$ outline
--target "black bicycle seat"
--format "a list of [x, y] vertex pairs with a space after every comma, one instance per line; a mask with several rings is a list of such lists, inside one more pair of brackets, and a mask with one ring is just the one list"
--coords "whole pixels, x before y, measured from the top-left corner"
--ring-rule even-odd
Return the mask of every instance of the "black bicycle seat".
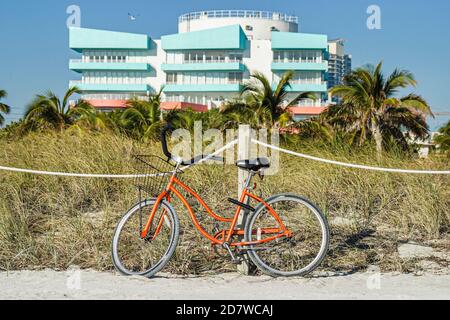
[[262, 169], [266, 168], [270, 168], [270, 163], [269, 159], [265, 158], [255, 158], [257, 159], [244, 160], [240, 160], [236, 162], [236, 166], [242, 169], [256, 172]]

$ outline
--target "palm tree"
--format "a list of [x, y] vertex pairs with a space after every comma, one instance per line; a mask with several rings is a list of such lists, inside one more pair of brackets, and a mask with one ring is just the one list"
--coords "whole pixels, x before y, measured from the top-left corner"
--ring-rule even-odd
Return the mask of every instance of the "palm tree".
[[289, 88], [291, 88], [291, 82], [295, 74], [293, 71], [289, 71], [284, 74], [274, 90], [271, 83], [263, 73], [256, 72], [251, 76], [252, 80], [244, 84], [241, 93], [242, 100], [226, 104], [221, 112], [229, 115], [239, 113], [241, 114], [246, 109], [246, 113], [252, 116], [254, 122], [258, 123], [259, 126], [268, 127], [284, 127], [292, 120], [292, 116], [288, 108], [296, 104], [301, 100], [308, 99], [316, 100], [316, 96], [310, 92], [306, 92], [299, 94], [289, 101]]
[[94, 112], [92, 106], [87, 101], [81, 100], [77, 102], [74, 106], [69, 106], [69, 99], [75, 94], [79, 94], [82, 92], [76, 87], [71, 87], [65, 94], [62, 101], [50, 90], [46, 95], [37, 95], [33, 101], [30, 104], [25, 115], [25, 123], [29, 125], [36, 125], [41, 127], [57, 129], [61, 131], [68, 126], [73, 125], [80, 116], [89, 112]]
[[84, 103], [76, 106], [71, 113], [73, 125], [79, 128], [83, 128], [100, 131], [104, 130], [108, 128], [114, 129], [114, 123], [111, 119], [109, 113], [100, 112], [93, 107], [88, 103]]
[[429, 133], [425, 115], [432, 115], [431, 108], [421, 96], [410, 94], [401, 98], [395, 97], [399, 89], [411, 86], [415, 87], [417, 83], [412, 73], [402, 70], [396, 70], [387, 78], [382, 74], [382, 62], [375, 67], [370, 65], [355, 70], [345, 77], [343, 85], [336, 86], [330, 90], [331, 95], [339, 97], [342, 102], [338, 105], [330, 107], [323, 115], [333, 126], [348, 132], [354, 132], [361, 145], [371, 136], [375, 141], [377, 153], [380, 158], [383, 148], [383, 143], [391, 140], [407, 145], [406, 138], [402, 131], [406, 130], [417, 138], [425, 138]]
[[439, 148], [445, 152], [449, 152], [450, 150], [450, 120], [446, 125], [439, 129], [439, 135], [437, 135], [434, 139], [435, 143], [438, 144]]
[[161, 112], [160, 107], [162, 92], [162, 88], [160, 92], [150, 97], [149, 101], [145, 101], [136, 99], [133, 99], [127, 102], [127, 109], [121, 114], [121, 123], [126, 132], [137, 138], [142, 138], [146, 139], [151, 138], [157, 138], [159, 130], [161, 126]]
[[[0, 126], [2, 126], [4, 124], [5, 120], [4, 116], [1, 114], [7, 114], [9, 113], [11, 108], [7, 105], [3, 103], [0, 102]], [[6, 91], [2, 90], [0, 90], [0, 100], [7, 97], [7, 95]]]

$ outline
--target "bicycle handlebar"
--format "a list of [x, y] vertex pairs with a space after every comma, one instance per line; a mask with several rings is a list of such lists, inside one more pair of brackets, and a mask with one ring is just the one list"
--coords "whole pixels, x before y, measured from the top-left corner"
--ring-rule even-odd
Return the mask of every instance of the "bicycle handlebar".
[[[169, 151], [166, 137], [167, 133], [174, 129], [173, 128], [171, 124], [167, 124], [163, 129], [161, 135], [161, 140], [163, 152], [168, 158], [173, 160], [177, 162], [179, 162], [179, 160], [174, 158], [171, 152]], [[188, 161], [181, 161], [182, 166], [187, 166], [191, 165], [196, 164], [202, 160], [208, 158], [209, 158], [209, 160], [225, 162], [223, 157], [212, 156], [208, 155], [207, 156], [201, 155], [203, 156], [199, 156], [195, 157]]]

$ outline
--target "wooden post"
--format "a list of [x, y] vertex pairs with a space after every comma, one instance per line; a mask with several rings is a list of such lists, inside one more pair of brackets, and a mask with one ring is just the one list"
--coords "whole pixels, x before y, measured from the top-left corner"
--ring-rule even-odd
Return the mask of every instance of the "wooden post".
[[[251, 129], [249, 125], [242, 125], [239, 127], [238, 140], [238, 160], [243, 160], [250, 159], [251, 153]], [[238, 200], [241, 195], [245, 187], [245, 184], [249, 174], [248, 171], [244, 170], [238, 169]], [[250, 275], [250, 261], [248, 255], [243, 255], [243, 262], [237, 266], [238, 272], [244, 275]], [[242, 210], [238, 222], [238, 228], [244, 229], [247, 218], [249, 212]]]

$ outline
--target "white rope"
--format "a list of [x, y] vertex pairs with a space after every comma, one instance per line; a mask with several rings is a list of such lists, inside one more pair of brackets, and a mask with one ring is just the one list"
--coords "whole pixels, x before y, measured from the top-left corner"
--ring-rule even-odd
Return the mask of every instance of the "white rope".
[[[142, 175], [134, 174], [136, 175], [126, 174], [122, 175], [102, 174], [88, 174], [72, 173], [54, 172], [25, 169], [10, 167], [0, 166], [0, 171], [4, 171], [20, 173], [26, 173], [38, 175], [56, 176], [67, 177], [88, 178], [111, 179], [130, 179], [152, 177], [156, 177], [163, 176], [167, 175], [167, 173], [147, 175]], [[198, 164], [202, 163], [221, 153], [232, 146], [236, 145], [238, 140], [235, 140], [224, 147], [220, 149], [214, 153], [206, 157], [197, 163]], [[194, 165], [194, 163], [179, 170], [183, 171], [186, 170]]]
[[235, 140], [229, 143], [215, 152], [209, 155], [201, 160], [197, 163], [186, 166], [180, 169], [182, 171], [184, 171], [195, 165], [200, 164], [209, 160], [215, 156], [216, 156], [222, 153], [226, 150], [232, 147], [238, 143], [238, 139]]
[[139, 177], [146, 177], [159, 176], [157, 175], [119, 175], [97, 174], [89, 174], [67, 173], [58, 172], [40, 171], [36, 170], [24, 169], [9, 167], [0, 166], [0, 171], [5, 171], [21, 173], [26, 173], [38, 175], [58, 176], [67, 177], [90, 178], [113, 179], [133, 179]]
[[330, 160], [316, 157], [299, 153], [289, 150], [284, 149], [258, 141], [259, 140], [252, 139], [253, 143], [281, 152], [295, 156], [311, 160], [325, 163], [335, 165], [346, 167], [366, 170], [386, 172], [397, 173], [423, 174], [440, 175], [446, 175], [450, 174], [450, 171], [437, 171], [417, 170], [399, 169], [387, 168], [375, 167], [363, 165], [353, 164]]
[[[424, 174], [441, 175], [449, 175], [450, 171], [438, 171], [416, 170], [384, 168], [347, 163], [331, 160], [316, 157], [299, 153], [289, 150], [284, 149], [258, 141], [259, 140], [252, 139], [253, 143], [288, 154], [307, 159], [324, 163], [346, 167], [367, 170], [384, 172], [399, 173]], [[91, 178], [108, 179], [130, 179], [161, 176], [167, 174], [141, 175], [136, 175], [126, 174], [122, 175], [102, 174], [88, 174], [72, 173], [54, 172], [34, 170], [0, 166], [0, 171], [5, 171], [21, 173], [26, 173], [38, 175], [58, 176], [65, 177]], [[186, 166], [179, 170], [184, 171], [195, 165], [200, 164], [209, 160], [215, 156], [230, 148], [238, 143], [238, 140], [234, 140], [222, 148], [204, 158], [197, 163]]]

